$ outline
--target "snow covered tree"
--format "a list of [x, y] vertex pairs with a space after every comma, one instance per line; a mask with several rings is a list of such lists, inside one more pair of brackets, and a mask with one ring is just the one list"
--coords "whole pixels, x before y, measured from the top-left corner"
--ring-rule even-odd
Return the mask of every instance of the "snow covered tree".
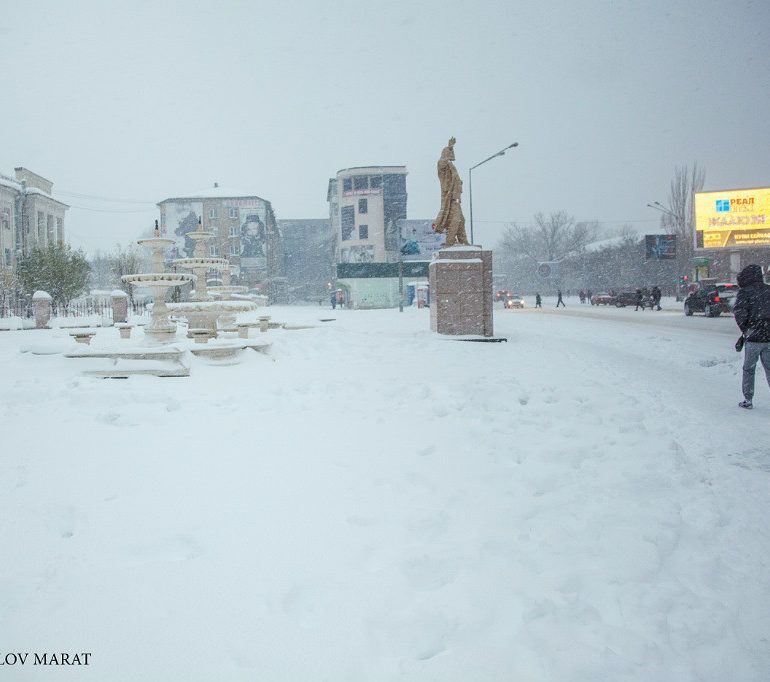
[[512, 256], [526, 256], [535, 261], [555, 261], [575, 255], [583, 251], [586, 245], [593, 240], [596, 229], [596, 222], [576, 222], [574, 218], [563, 211], [552, 213], [547, 217], [542, 213], [536, 213], [532, 225], [520, 225], [514, 224], [505, 231], [499, 247]]
[[120, 288], [128, 294], [130, 302], [133, 306], [133, 288], [130, 284], [124, 283], [121, 279], [123, 275], [134, 274], [142, 272], [142, 259], [137, 249], [132, 245], [125, 250], [118, 245], [116, 252], [110, 256], [110, 265], [115, 285]]
[[71, 300], [87, 290], [90, 266], [84, 253], [79, 250], [73, 251], [68, 244], [50, 243], [44, 248], [35, 248], [29, 255], [22, 258], [18, 264], [18, 277], [25, 294], [30, 296], [37, 290], [47, 291], [52, 297], [55, 304], [66, 306]]
[[91, 268], [89, 279], [89, 289], [110, 289], [115, 287], [115, 283], [111, 265], [111, 255], [97, 251], [89, 260]]
[[697, 163], [693, 163], [692, 167], [684, 166], [676, 168], [669, 188], [666, 211], [661, 215], [661, 228], [670, 234], [675, 234], [677, 238], [677, 264], [680, 275], [689, 273], [694, 249], [694, 237], [693, 233], [694, 213], [693, 194], [703, 189], [705, 178], [705, 170], [699, 167]]

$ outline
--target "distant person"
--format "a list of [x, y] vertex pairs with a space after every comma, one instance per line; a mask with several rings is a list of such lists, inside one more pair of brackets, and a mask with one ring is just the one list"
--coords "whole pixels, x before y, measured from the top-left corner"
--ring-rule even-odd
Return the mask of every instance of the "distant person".
[[592, 296], [593, 294], [591, 290], [590, 289], [586, 291], [586, 294], [587, 302], [590, 304], [592, 300]]
[[535, 307], [540, 308], [542, 308], [542, 300], [541, 295], [537, 291], [535, 298]]
[[662, 293], [660, 288], [656, 284], [652, 289], [652, 297], [653, 307], [654, 305], [659, 312], [661, 309], [660, 302], [662, 297]]
[[556, 307], [558, 308], [560, 303], [563, 307], [566, 307], [566, 304], [564, 303], [562, 294], [561, 289], [557, 290], [557, 302]]
[[585, 303], [585, 294], [584, 290], [581, 289], [579, 292], [578, 296], [579, 296], [580, 303], [583, 304]]
[[746, 409], [752, 409], [755, 380], [755, 372], [758, 359], [762, 362], [768, 383], [770, 386], [770, 286], [765, 284], [761, 267], [755, 263], [743, 269], [737, 279], [740, 288], [733, 308], [736, 323], [742, 332], [744, 355], [742, 386], [744, 399], [738, 406]]
[[644, 311], [644, 295], [641, 289], [637, 289], [635, 293], [635, 300], [636, 306], [635, 310], [638, 311], [640, 306]]
[[335, 291], [331, 295], [331, 300], [332, 310], [336, 309], [337, 301], [337, 295]]

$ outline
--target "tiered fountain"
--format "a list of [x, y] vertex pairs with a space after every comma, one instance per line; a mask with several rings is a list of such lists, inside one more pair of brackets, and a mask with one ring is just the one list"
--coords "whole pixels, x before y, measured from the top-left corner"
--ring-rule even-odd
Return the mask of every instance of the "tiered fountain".
[[[198, 228], [186, 235], [195, 241], [193, 257], [172, 260], [174, 265], [192, 271], [197, 278], [195, 297], [190, 302], [173, 303], [169, 306], [172, 311], [186, 318], [190, 329], [209, 329], [215, 338], [217, 335], [217, 319], [226, 325], [233, 322], [237, 313], [255, 309], [256, 305], [249, 301], [211, 300], [206, 281], [206, 273], [211, 270], [224, 272], [229, 281], [230, 266], [228, 259], [206, 256], [206, 243], [214, 234], [203, 230], [199, 221]], [[211, 289], [224, 289], [228, 288], [223, 286]]]
[[176, 323], [171, 321], [169, 315], [169, 310], [165, 302], [165, 297], [167, 289], [196, 281], [196, 274], [174, 273], [164, 272], [164, 251], [174, 244], [174, 240], [160, 237], [157, 220], [153, 238], [137, 240], [138, 244], [151, 250], [152, 256], [152, 273], [131, 274], [122, 276], [121, 280], [137, 288], [146, 287], [152, 292], [153, 300], [150, 323], [144, 327], [144, 335], [157, 342], [166, 342], [172, 340], [176, 332]]

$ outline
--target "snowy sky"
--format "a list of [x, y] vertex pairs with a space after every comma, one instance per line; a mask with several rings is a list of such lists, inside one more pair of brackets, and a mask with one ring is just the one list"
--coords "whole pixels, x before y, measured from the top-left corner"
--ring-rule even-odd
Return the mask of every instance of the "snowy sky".
[[272, 201], [278, 218], [325, 217], [327, 181], [340, 168], [372, 164], [407, 164], [409, 218], [435, 217], [439, 196], [434, 164], [449, 135], [457, 136], [457, 166], [467, 181], [467, 168], [516, 140], [521, 146], [473, 172], [476, 241], [493, 246], [507, 220], [529, 220], [534, 212], [563, 209], [576, 216], [615, 223], [657, 221], [647, 202], [664, 199], [674, 166], [696, 160], [706, 168], [708, 188], [770, 186], [770, 51], [768, 47], [770, 3], [700, 0], [515, 2], [489, 0], [428, 2], [161, 2], [41, 2], [4, 4], [0, 40], [0, 174], [22, 165], [54, 181], [59, 198], [72, 205], [66, 223], [70, 243], [93, 251], [135, 238], [157, 216], [156, 201], [218, 183], [246, 189]]

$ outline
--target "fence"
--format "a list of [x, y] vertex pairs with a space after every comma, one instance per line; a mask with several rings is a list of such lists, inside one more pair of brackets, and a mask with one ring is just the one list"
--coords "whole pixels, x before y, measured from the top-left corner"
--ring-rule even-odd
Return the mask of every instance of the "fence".
[[[106, 302], [90, 303], [80, 301], [64, 305], [52, 305], [52, 317], [70, 318], [96, 316], [112, 320], [113, 311], [111, 304]], [[17, 302], [15, 303], [0, 303], [0, 318], [18, 317], [23, 318], [34, 318], [34, 305]], [[129, 314], [142, 315], [145, 311], [145, 304], [134, 302], [133, 304], [129, 302]]]

